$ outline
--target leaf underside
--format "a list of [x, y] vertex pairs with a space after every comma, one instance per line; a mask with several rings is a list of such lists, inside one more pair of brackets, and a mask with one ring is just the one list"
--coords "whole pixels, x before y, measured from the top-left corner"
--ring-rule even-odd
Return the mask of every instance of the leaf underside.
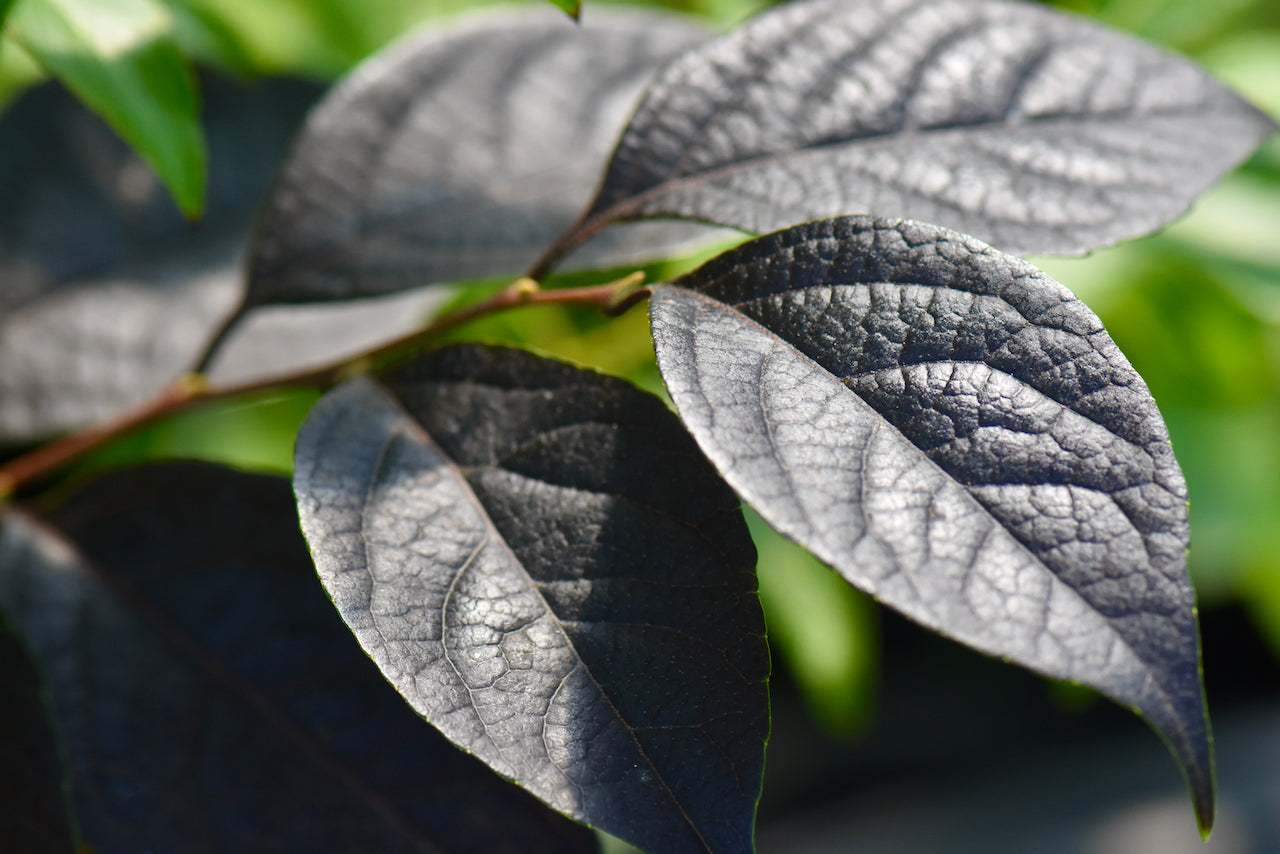
[[374, 381], [362, 378], [337, 389], [318, 404], [299, 435], [295, 481], [302, 524], [323, 583], [366, 651], [413, 707], [452, 740], [563, 813], [655, 852], [749, 850], [767, 731], [767, 654], [754, 578], [754, 552], [736, 500], [662, 403], [622, 382], [516, 351], [474, 346], [443, 350]]
[[1213, 793], [1210, 744], [1199, 671], [1194, 599], [1184, 563], [1188, 539], [1185, 485], [1151, 394], [1090, 311], [1064, 288], [1029, 265], [961, 234], [917, 223], [855, 217], [806, 224], [748, 242], [672, 284], [654, 289], [651, 314], [659, 367], [681, 418], [727, 481], [778, 530], [802, 544], [855, 585], [921, 623], [968, 645], [1051, 676], [1088, 685], [1137, 710], [1167, 740], [1187, 774], [1202, 826], [1212, 823]]
[[[547, 809], [432, 732], [387, 685], [339, 620], [315, 580], [308, 554], [294, 524], [294, 506], [287, 482], [202, 465], [174, 464], [113, 474], [77, 492], [51, 519], [81, 543], [82, 553], [31, 518], [12, 511], [0, 532], [0, 603], [42, 672], [52, 723], [60, 736], [59, 762], [65, 761], [69, 808], [83, 848], [105, 853], [156, 850], [192, 852], [285, 851], [553, 854], [596, 851], [594, 836]], [[33, 815], [5, 830], [27, 835]], [[11, 733], [20, 743], [36, 744], [30, 731]]]
[[[598, 9], [579, 27], [551, 8], [474, 16], [449, 28], [419, 34], [363, 64], [325, 99], [308, 121], [265, 208], [252, 250], [247, 305], [345, 299], [444, 282], [521, 273], [590, 200], [609, 150], [643, 86], [664, 59], [704, 38], [704, 31], [680, 16]], [[670, 224], [651, 224], [608, 235], [584, 252], [581, 264], [602, 267], [666, 257], [691, 241], [689, 229]]]
[[993, 0], [806, 0], [770, 10], [730, 34], [687, 53], [660, 73], [622, 136], [597, 197], [579, 227], [588, 234], [613, 221], [664, 216], [703, 220], [761, 233], [808, 220], [847, 214], [871, 214], [935, 222], [978, 237], [1008, 252], [1076, 254], [1151, 232], [1186, 210], [1191, 201], [1275, 129], [1272, 122], [1192, 64], [1096, 24], [1034, 5]]

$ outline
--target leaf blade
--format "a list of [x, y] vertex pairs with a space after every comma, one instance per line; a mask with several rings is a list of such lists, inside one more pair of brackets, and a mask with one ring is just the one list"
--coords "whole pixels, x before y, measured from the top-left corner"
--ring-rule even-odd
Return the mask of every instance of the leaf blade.
[[[598, 172], [625, 114], [659, 62], [703, 35], [688, 19], [597, 9], [583, 26], [572, 26], [558, 13], [541, 7], [516, 15], [475, 15], [443, 30], [418, 33], [366, 62], [332, 92], [309, 118], [260, 222], [251, 252], [248, 306], [268, 303], [348, 299], [434, 283], [519, 274], [551, 239], [572, 221], [595, 188]], [[608, 237], [583, 263], [610, 266], [661, 256], [689, 242], [689, 231], [651, 224], [642, 231]]]
[[554, 5], [576, 22], [580, 19], [582, 7], [582, 0], [548, 0]]
[[[208, 204], [198, 226], [183, 220], [137, 154], [53, 82], [29, 93], [0, 119], [0, 184], [11, 189], [0, 201], [0, 364], [0, 446], [25, 445], [114, 416], [152, 397], [197, 359], [201, 347], [242, 298], [245, 240], [258, 199], [267, 192], [293, 134], [320, 93], [316, 85], [284, 80], [249, 85], [212, 75], [201, 79], [211, 167]], [[353, 353], [421, 325], [445, 298], [441, 292], [406, 294], [358, 303], [264, 308], [235, 329], [209, 367], [210, 378], [225, 384], [299, 368]]]
[[[53, 512], [54, 521], [82, 541], [79, 550], [30, 517], [14, 512], [0, 529], [0, 599], [46, 677], [55, 723], [65, 746], [70, 788], [84, 842], [97, 850], [272, 851], [300, 849], [441, 852], [596, 850], [593, 836], [541, 806], [438, 738], [395, 695], [353, 642], [316, 582], [296, 527], [288, 482], [205, 465], [170, 464], [119, 472], [89, 484]], [[191, 826], [209, 828], [193, 837]]]
[[[620, 141], [599, 194], [577, 230], [585, 235], [618, 220], [663, 216], [704, 220], [758, 232], [834, 215], [869, 214], [933, 221], [978, 237], [1015, 254], [1077, 254], [1151, 231], [1185, 211], [1192, 199], [1275, 130], [1272, 122], [1188, 63], [1110, 30], [1047, 9], [996, 0], [897, 0], [853, 5], [827, 0], [808, 0], [763, 14], [737, 31], [680, 57], [657, 77]], [[577, 238], [571, 232], [557, 251], [566, 251]]]
[[855, 217], [808, 224], [753, 241], [654, 293], [651, 311], [659, 366], [682, 418], [729, 483], [773, 525], [860, 587], [919, 622], [985, 652], [1062, 679], [1084, 683], [1139, 711], [1168, 741], [1188, 777], [1200, 821], [1212, 824], [1212, 757], [1200, 678], [1194, 596], [1186, 575], [1186, 490], [1151, 397], [1093, 315], [1062, 287], [1025, 264], [973, 240], [934, 226]]
[[177, 204], [192, 219], [203, 209], [206, 179], [206, 152], [198, 118], [199, 102], [195, 82], [171, 35], [172, 23], [165, 8], [149, 0], [127, 0], [105, 6], [76, 0], [36, 0], [22, 3], [13, 10], [9, 25], [21, 45], [102, 117], [149, 162], [169, 188]]
[[[475, 347], [447, 350], [378, 386], [362, 380], [340, 388], [319, 404], [300, 435], [295, 483], [303, 525], [321, 576], [339, 611], [384, 673], [421, 714], [457, 743], [565, 814], [654, 851], [736, 850], [749, 844], [767, 726], [763, 629], [753, 582], [753, 553], [735, 504], [658, 402], [620, 383], [520, 353]], [[646, 472], [678, 461], [698, 502], [675, 497]], [[345, 462], [333, 461], [334, 447], [344, 448]]]
[[76, 850], [74, 825], [65, 796], [65, 777], [58, 753], [58, 745], [44, 697], [46, 690], [40, 675], [27, 650], [6, 620], [0, 615], [0, 687], [0, 718], [6, 737], [0, 744], [0, 767], [8, 779], [24, 781], [19, 790], [0, 801], [0, 817], [3, 821], [3, 841], [10, 850], [72, 852]]

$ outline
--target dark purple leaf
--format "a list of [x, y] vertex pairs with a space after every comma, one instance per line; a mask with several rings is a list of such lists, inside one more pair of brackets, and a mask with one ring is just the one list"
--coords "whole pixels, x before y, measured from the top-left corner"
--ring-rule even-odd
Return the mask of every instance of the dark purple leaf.
[[299, 434], [295, 482], [302, 523], [320, 574], [338, 610], [382, 671], [419, 712], [456, 743], [562, 812], [654, 852], [749, 851], [768, 727], [767, 656], [754, 574], [754, 552], [737, 501], [661, 402], [617, 380], [516, 351], [474, 346], [443, 350], [376, 380], [363, 378], [338, 388], [319, 403]]
[[83, 843], [98, 852], [179, 851], [475, 852], [592, 851], [593, 835], [563, 820], [440, 739], [383, 680], [338, 619], [311, 571], [286, 481], [185, 464], [116, 473], [77, 492], [51, 519], [81, 542], [83, 554], [25, 515], [10, 513], [0, 533], [0, 604], [33, 654], [49, 691], [53, 721], [65, 752], [76, 822]]
[[[262, 216], [252, 251], [246, 308], [265, 303], [347, 299], [442, 282], [521, 273], [582, 208], [594, 190], [607, 154], [642, 88], [661, 61], [704, 37], [691, 20], [674, 16], [593, 8], [579, 27], [550, 7], [485, 14], [415, 35], [364, 63], [333, 91], [310, 116]], [[689, 240], [690, 230], [667, 225], [608, 236], [582, 262], [605, 267], [662, 257]]]
[[827, 216], [861, 214], [915, 218], [970, 233], [1013, 253], [1079, 253], [1151, 232], [1184, 212], [1195, 197], [1249, 154], [1275, 127], [1271, 121], [1190, 63], [1130, 37], [1038, 5], [997, 0], [804, 0], [768, 11], [730, 34], [683, 55], [657, 76], [618, 145], [597, 199], [543, 265], [584, 237], [615, 221], [655, 217], [684, 217], [761, 232]]
[[855, 217], [802, 225], [743, 244], [653, 295], [651, 311], [659, 367], [684, 423], [729, 483], [779, 531], [797, 541], [855, 585], [924, 625], [990, 654], [1055, 677], [1091, 686], [1143, 715], [1168, 742], [1187, 774], [1199, 819], [1208, 828], [1214, 815], [1211, 747], [1200, 676], [1195, 604], [1186, 569], [1187, 529], [1186, 487], [1152, 396], [1088, 308], [1034, 267], [964, 235], [924, 224]]

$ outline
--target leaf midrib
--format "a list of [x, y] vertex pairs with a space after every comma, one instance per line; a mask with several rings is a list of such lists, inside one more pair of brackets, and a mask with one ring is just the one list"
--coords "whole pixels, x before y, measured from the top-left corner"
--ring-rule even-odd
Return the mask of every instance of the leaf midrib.
[[[1044, 127], [1048, 129], [1063, 123], [1076, 128], [1080, 119], [1086, 119], [1091, 124], [1118, 124], [1134, 120], [1179, 118], [1184, 113], [1204, 108], [1205, 104], [1190, 104], [1172, 108], [1148, 110], [1137, 115], [1130, 111], [1118, 110], [1084, 114], [1057, 113], [1025, 118], [1016, 122], [1000, 119], [964, 124], [923, 127], [907, 131], [893, 130], [867, 135], [821, 140], [783, 151], [759, 154], [698, 172], [674, 178], [669, 178], [634, 195], [629, 196], [574, 226], [579, 243], [615, 222], [654, 216], [674, 216], [687, 219], [699, 219], [692, 216], [682, 216], [666, 211], [650, 215], [644, 212], [645, 207], [671, 193], [733, 177], [740, 173], [771, 166], [798, 157], [830, 149], [842, 148], [855, 149], [862, 145], [892, 140], [896, 142], [950, 133], [979, 132], [1012, 124], [1018, 127]], [[704, 221], [714, 225], [726, 224], [705, 216]], [[1205, 117], [1201, 113], [1196, 116], [1201, 120]]]
[[[393, 394], [380, 384], [374, 384], [378, 392], [398, 416], [398, 420], [415, 440], [420, 441], [447, 466], [453, 479], [486, 527], [485, 544], [497, 546], [506, 553], [561, 636], [574, 657], [575, 665], [568, 670], [551, 696], [549, 702], [563, 687], [573, 670], [580, 667], [610, 711], [632, 741], [638, 754], [647, 764], [655, 779], [704, 849], [709, 852], [714, 851], [660, 770], [653, 762], [635, 734], [635, 730], [622, 714], [581, 656], [561, 622], [514, 551], [494, 525], [488, 513], [455, 463], [435, 442], [425, 429], [400, 402]], [[447, 625], [442, 604], [442, 638]], [[450, 591], [460, 574], [460, 570], [452, 575]], [[488, 726], [484, 725], [485, 736], [497, 748], [488, 731]], [[546, 718], [545, 714], [542, 719], [544, 745]], [[579, 786], [565, 775], [574, 789]], [[450, 667], [456, 667], [450, 659]]]
[[[948, 482], [955, 483], [966, 501], [971, 502], [974, 508], [991, 523], [993, 528], [1004, 532], [1021, 551], [1037, 566], [1104, 621], [1116, 642], [1122, 645], [1143, 667], [1144, 675], [1168, 711], [1175, 712], [1169, 716], [1184, 744], [1191, 745], [1192, 741], [1163, 682], [1155, 677], [1151, 663], [1143, 656], [1113, 627], [1111, 618], [1102, 613], [1078, 592], [1055, 574], [1046, 564], [1005, 527], [1003, 523], [997, 518], [961, 484], [925, 454], [903, 433], [852, 390], [840, 383], [839, 378], [798, 349], [789, 341], [731, 306], [686, 288], [675, 286], [663, 286], [689, 293], [697, 299], [717, 304], [731, 311], [745, 322], [758, 328], [782, 346], [791, 350], [797, 358], [810, 364], [824, 375], [830, 377], [842, 389], [854, 398], [875, 417], [875, 424], [891, 429], [911, 448], [915, 449], [923, 459], [925, 465], [932, 468]], [[937, 631], [947, 635], [945, 627], [935, 627]]]

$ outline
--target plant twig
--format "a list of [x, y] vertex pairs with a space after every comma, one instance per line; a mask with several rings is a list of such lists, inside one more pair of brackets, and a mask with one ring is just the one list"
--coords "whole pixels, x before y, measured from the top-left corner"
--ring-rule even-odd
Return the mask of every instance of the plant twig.
[[12, 460], [0, 468], [0, 502], [94, 450], [148, 424], [192, 408], [260, 392], [302, 388], [326, 390], [354, 376], [387, 368], [418, 353], [432, 340], [477, 319], [525, 305], [550, 304], [595, 306], [611, 316], [620, 314], [648, 294], [641, 286], [644, 274], [637, 272], [611, 283], [594, 286], [543, 291], [537, 282], [522, 277], [487, 299], [449, 313], [419, 329], [354, 356], [350, 356], [319, 367], [225, 386], [212, 386], [202, 373], [191, 373], [181, 377], [150, 400], [119, 417], [69, 435]]

